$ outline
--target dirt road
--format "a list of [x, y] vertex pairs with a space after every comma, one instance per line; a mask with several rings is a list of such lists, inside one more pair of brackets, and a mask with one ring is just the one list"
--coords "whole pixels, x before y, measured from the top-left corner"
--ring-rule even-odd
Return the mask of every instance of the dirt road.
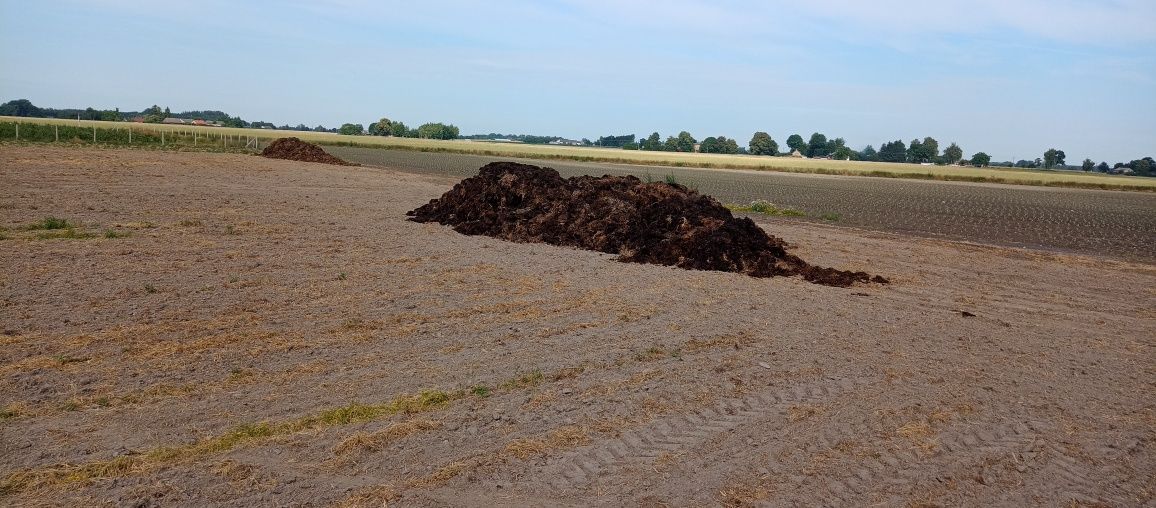
[[[621, 263], [598, 253], [459, 235], [446, 227], [406, 222], [403, 213], [443, 193], [455, 179], [370, 168], [337, 167], [234, 155], [0, 146], [0, 405], [0, 504], [153, 506], [354, 505], [711, 505], [1151, 505], [1155, 483], [1156, 265], [975, 245], [784, 220], [766, 220], [760, 225], [798, 246], [796, 252], [814, 263], [885, 275], [892, 285], [845, 289], [820, 286], [794, 278], [764, 278]], [[38, 239], [62, 230], [25, 230], [49, 215], [78, 223], [70, 238]]]

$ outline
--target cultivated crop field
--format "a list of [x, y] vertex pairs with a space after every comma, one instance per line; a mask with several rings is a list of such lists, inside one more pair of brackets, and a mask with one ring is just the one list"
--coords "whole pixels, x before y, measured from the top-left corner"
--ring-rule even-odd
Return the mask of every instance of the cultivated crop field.
[[[767, 200], [781, 207], [792, 220], [805, 220], [835, 225], [999, 245], [1029, 247], [1057, 251], [1087, 253], [1148, 262], [1156, 261], [1156, 212], [1156, 193], [1128, 192], [908, 180], [707, 169], [656, 167], [573, 162], [520, 160], [525, 163], [549, 165], [565, 176], [590, 175], [630, 175], [661, 182], [670, 177], [727, 203], [744, 205], [756, 200]], [[334, 146], [327, 150], [349, 161], [407, 171], [464, 178], [475, 174], [481, 165], [504, 158], [461, 154], [417, 152]]]
[[1150, 190], [1156, 190], [1156, 179], [1062, 171], [934, 166], [873, 162], [798, 159], [787, 157], [761, 157], [741, 155], [632, 151], [618, 149], [483, 142], [460, 140], [439, 140], [370, 136], [348, 136], [325, 132], [310, 132], [152, 124], [7, 117], [0, 117], [0, 122], [26, 122], [126, 130], [133, 128], [144, 132], [197, 133], [216, 140], [217, 146], [226, 147], [219, 137], [228, 135], [234, 139], [252, 138], [261, 140], [263, 144], [280, 137], [293, 136], [319, 144], [374, 147], [401, 150], [457, 153], [492, 156], [683, 167], [726, 168], [840, 175], [859, 175], [914, 179], [967, 181], [1047, 186]]
[[369, 167], [339, 167], [230, 154], [4, 145], [0, 155], [0, 504], [81, 506], [458, 504], [503, 505], [1080, 505], [1143, 506], [1153, 502], [1153, 352], [1155, 266], [1146, 263], [969, 244], [796, 220], [756, 219], [811, 263], [885, 275], [892, 284], [837, 289], [787, 277], [769, 279], [623, 263], [594, 252], [465, 236], [439, 225], [408, 222], [403, 214], [448, 190], [458, 178]]

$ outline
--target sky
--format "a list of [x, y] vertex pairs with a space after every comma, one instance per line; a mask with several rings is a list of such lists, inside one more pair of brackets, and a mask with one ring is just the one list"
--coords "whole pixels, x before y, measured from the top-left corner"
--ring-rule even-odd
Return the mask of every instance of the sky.
[[957, 142], [967, 156], [982, 150], [998, 160], [1034, 159], [1053, 146], [1066, 152], [1069, 165], [1087, 158], [1112, 163], [1156, 154], [1156, 0], [808, 0], [804, 1], [588, 0], [403, 2], [363, 0], [262, 1], [0, 0], [0, 101], [25, 98], [42, 107], [90, 107], [137, 111], [157, 103], [174, 111], [216, 109], [253, 121], [335, 127], [347, 122], [369, 124], [384, 116], [414, 126], [427, 122], [453, 123], [465, 134], [497, 132], [595, 139], [602, 135], [661, 133], [662, 138], [686, 130], [699, 139], [723, 135], [745, 145], [755, 131], [766, 131], [783, 146], [789, 134], [842, 136], [852, 148], [933, 136], [943, 148]]

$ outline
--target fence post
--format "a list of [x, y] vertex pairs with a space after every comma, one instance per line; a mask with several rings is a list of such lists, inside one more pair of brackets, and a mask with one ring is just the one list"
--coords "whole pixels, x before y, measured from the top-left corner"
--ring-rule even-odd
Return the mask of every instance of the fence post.
[[130, 146], [132, 143], [132, 130], [131, 125], [128, 129], [128, 142]]
[[55, 142], [59, 142], [59, 136], [58, 125], [54, 125], [55, 141]]
[[161, 135], [162, 146], [166, 145], [165, 144], [165, 135], [164, 137], [165, 132], [163, 129], [160, 131]]
[[93, 143], [96, 143], [96, 127], [94, 124], [93, 129]]
[[193, 131], [194, 137], [194, 147], [198, 146], [197, 145], [197, 135], [196, 131]]
[[16, 139], [18, 142], [19, 138], [19, 123], [15, 123], [15, 131]]

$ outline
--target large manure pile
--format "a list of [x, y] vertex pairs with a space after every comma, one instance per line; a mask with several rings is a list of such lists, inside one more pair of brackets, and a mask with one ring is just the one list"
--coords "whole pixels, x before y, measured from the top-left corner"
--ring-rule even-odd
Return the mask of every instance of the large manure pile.
[[494, 162], [481, 168], [478, 175], [461, 181], [440, 198], [407, 213], [416, 222], [438, 222], [466, 235], [484, 235], [517, 242], [538, 242], [617, 254], [620, 261], [675, 266], [686, 269], [734, 272], [756, 277], [797, 276], [818, 284], [846, 287], [858, 282], [888, 282], [881, 277], [814, 266], [787, 252], [784, 240], [767, 234], [748, 218], [738, 218], [714, 199], [677, 184], [645, 183], [632, 176], [576, 177], [564, 180], [554, 169], [507, 162]]
[[336, 165], [356, 166], [357, 164], [345, 161], [329, 154], [317, 145], [303, 141], [296, 137], [278, 138], [263, 149], [261, 155], [268, 158], [284, 159], [298, 161], [322, 163]]

